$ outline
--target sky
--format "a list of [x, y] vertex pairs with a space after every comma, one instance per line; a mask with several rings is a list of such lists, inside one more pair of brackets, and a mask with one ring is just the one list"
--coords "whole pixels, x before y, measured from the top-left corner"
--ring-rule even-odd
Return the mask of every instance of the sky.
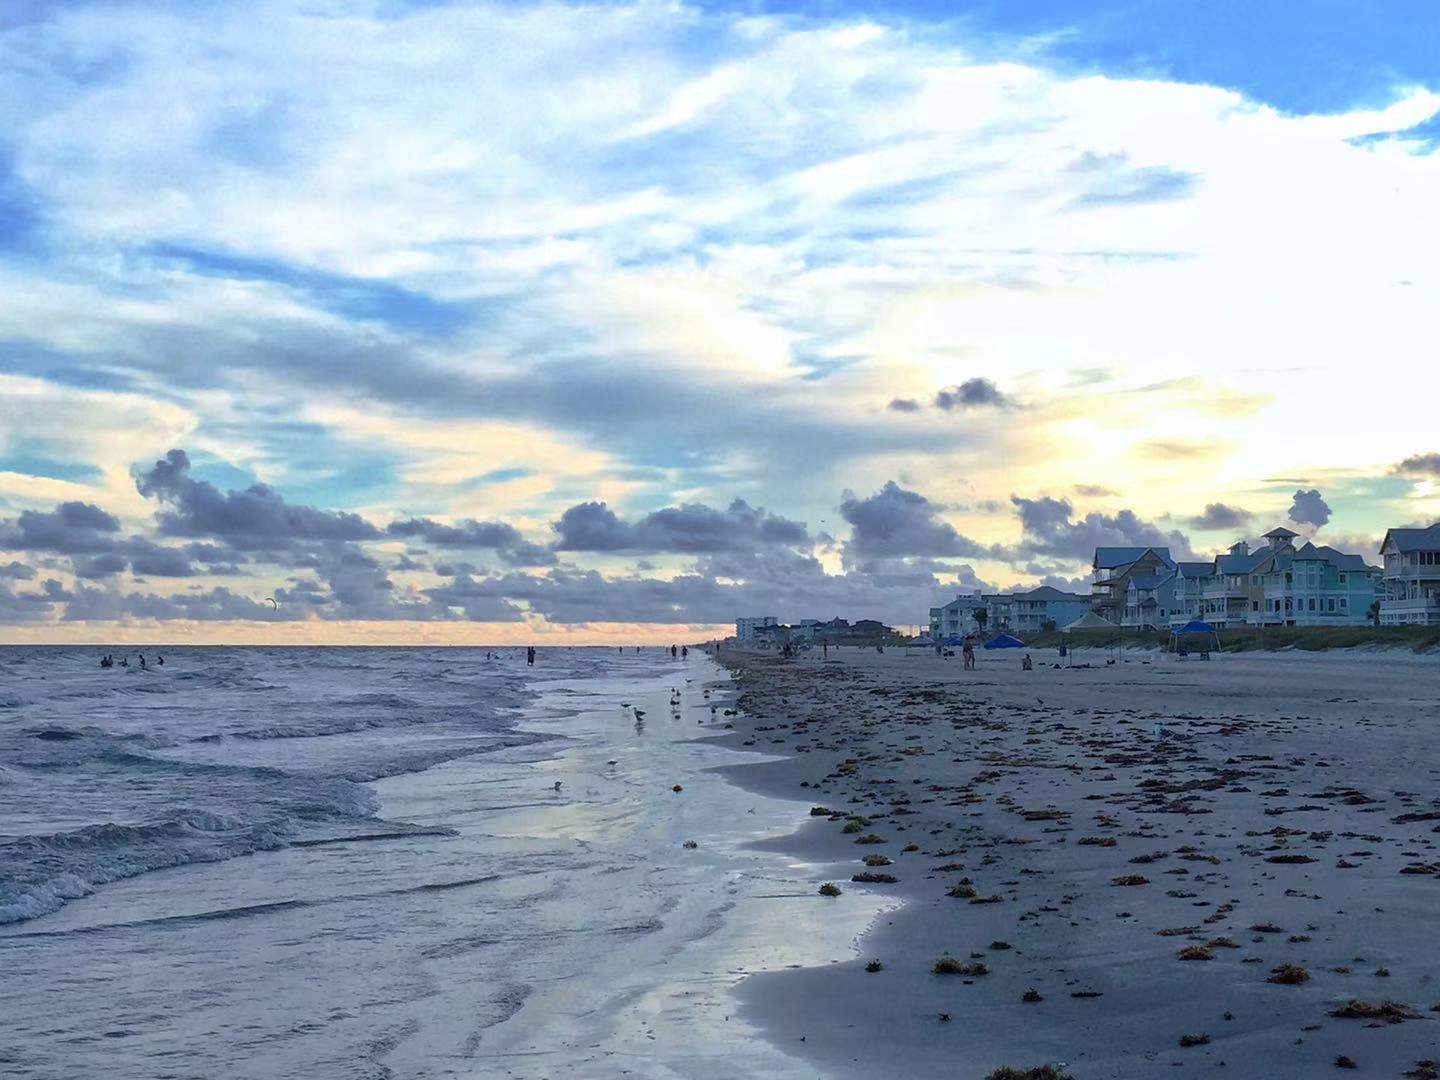
[[961, 590], [1086, 585], [1095, 544], [1161, 544], [1199, 559], [1278, 525], [1373, 560], [1385, 528], [1440, 519], [1440, 374], [1434, 335], [1440, 287], [1440, 6], [1423, 0], [1273, 4], [1168, 0], [554, 4], [363, 0], [13, 0], [0, 7], [0, 642], [622, 643], [698, 640], [742, 615], [874, 618], [909, 627]]

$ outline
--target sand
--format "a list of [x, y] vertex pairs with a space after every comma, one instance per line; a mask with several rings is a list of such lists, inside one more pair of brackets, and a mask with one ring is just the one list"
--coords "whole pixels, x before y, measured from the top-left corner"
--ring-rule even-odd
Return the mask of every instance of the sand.
[[[1415, 1063], [1440, 1056], [1440, 662], [1403, 653], [1254, 654], [1201, 660], [1136, 654], [1111, 666], [1100, 650], [1078, 658], [1090, 668], [1056, 669], [1054, 653], [1036, 651], [1036, 671], [1023, 672], [1016, 653], [982, 654], [978, 672], [919, 650], [843, 651], [828, 661], [725, 654], [744, 710], [725, 743], [787, 757], [722, 770], [734, 782], [769, 795], [807, 800], [835, 812], [812, 817], [793, 835], [759, 843], [810, 864], [813, 886], [835, 882], [843, 894], [813, 899], [843, 923], [880, 895], [901, 905], [877, 918], [846, 963], [753, 975], [741, 984], [742, 1016], [786, 1051], [834, 1077], [982, 1077], [995, 1067], [1060, 1063], [1078, 1080], [1196, 1072], [1246, 1077], [1309, 1077], [1344, 1071], [1373, 1076], [1429, 1075]], [[1400, 1003], [1415, 1018], [1399, 1021], [1331, 1016], [1351, 1001]], [[935, 961], [947, 955], [986, 974], [934, 974]], [[855, 883], [853, 874], [893, 874], [895, 883]], [[866, 867], [865, 856], [883, 856], [890, 865]]]

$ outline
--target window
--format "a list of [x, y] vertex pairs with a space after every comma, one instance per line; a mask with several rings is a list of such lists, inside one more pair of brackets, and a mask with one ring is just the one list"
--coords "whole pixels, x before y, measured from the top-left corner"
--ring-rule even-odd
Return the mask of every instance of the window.
[[1347, 584], [1348, 579], [1348, 575], [1344, 572], [1340, 572], [1338, 576], [1339, 578], [1339, 584], [1343, 585]]
[[1310, 597], [1308, 604], [1308, 610], [1312, 611], [1316, 610], [1316, 601], [1314, 597]]
[[1344, 597], [1340, 597], [1339, 602], [1340, 610], [1345, 611], [1348, 607], [1348, 599]]
[[1333, 613], [1336, 609], [1336, 601], [1333, 597], [1328, 600], [1328, 610]]
[[1258, 600], [1252, 600], [1251, 605], [1252, 603], [1251, 610], [1254, 611], [1259, 611], [1260, 607], [1260, 604]]

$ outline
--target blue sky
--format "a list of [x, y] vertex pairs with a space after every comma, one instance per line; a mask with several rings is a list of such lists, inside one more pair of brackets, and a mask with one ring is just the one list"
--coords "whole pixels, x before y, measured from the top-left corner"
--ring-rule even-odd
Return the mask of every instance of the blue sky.
[[[195, 634], [252, 633], [250, 600], [287, 588], [297, 598], [276, 634], [466, 634], [450, 624], [493, 620], [493, 632], [579, 636], [711, 623], [793, 581], [784, 617], [848, 610], [903, 621], [959, 586], [1073, 582], [1084, 574], [1086, 537], [1144, 535], [1203, 553], [1235, 538], [1205, 521], [1282, 522], [1296, 490], [1321, 490], [1335, 511], [1317, 539], [1368, 551], [1384, 527], [1440, 515], [1435, 476], [1398, 463], [1433, 453], [1431, 324], [1440, 293], [1438, 10], [1432, 5], [1116, 3], [638, 5], [136, 0], [8, 5], [0, 23], [0, 381], [0, 565], [25, 565], [0, 599], [14, 634], [151, 631], [169, 617]], [[616, 519], [604, 547], [566, 547], [565, 514], [601, 502]], [[226, 517], [201, 514], [205, 498], [227, 512], [265, 512], [297, 530], [268, 549]], [[173, 448], [185, 451], [188, 512], [174, 491], [136, 483]], [[118, 528], [67, 534], [66, 504], [102, 508]], [[1018, 507], [1068, 506], [1041, 544]], [[622, 631], [575, 621], [609, 603]], [[1397, 398], [1366, 383], [1383, 370], [1409, 388]], [[754, 531], [760, 509], [802, 533]]]

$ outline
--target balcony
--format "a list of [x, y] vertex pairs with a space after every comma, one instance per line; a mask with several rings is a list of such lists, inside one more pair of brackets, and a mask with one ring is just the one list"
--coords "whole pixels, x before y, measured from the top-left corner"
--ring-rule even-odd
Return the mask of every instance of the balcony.
[[1236, 599], [1246, 599], [1248, 595], [1248, 585], [1235, 585], [1224, 583], [1207, 583], [1201, 595], [1205, 600]]
[[1440, 614], [1440, 597], [1431, 596], [1411, 599], [1381, 599], [1381, 614], [1410, 615]]

